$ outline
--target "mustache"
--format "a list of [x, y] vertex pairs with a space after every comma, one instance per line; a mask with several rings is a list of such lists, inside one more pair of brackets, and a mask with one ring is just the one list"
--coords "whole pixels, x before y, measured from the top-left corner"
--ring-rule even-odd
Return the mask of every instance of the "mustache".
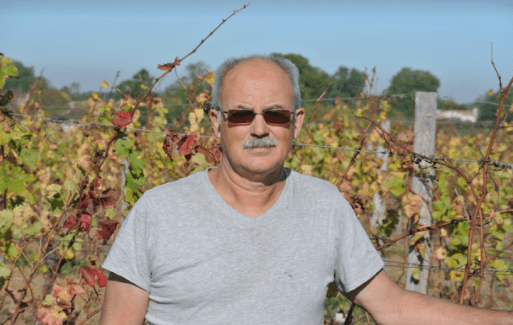
[[272, 139], [271, 138], [266, 136], [266, 137], [261, 138], [253, 137], [243, 143], [243, 148], [246, 149], [250, 149], [256, 147], [274, 147], [277, 145], [277, 141]]

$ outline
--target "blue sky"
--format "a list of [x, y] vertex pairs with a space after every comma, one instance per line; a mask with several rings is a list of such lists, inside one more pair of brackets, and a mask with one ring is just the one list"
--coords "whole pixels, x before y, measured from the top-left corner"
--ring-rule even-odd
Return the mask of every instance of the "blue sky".
[[[311, 64], [331, 74], [340, 66], [370, 71], [376, 66], [377, 78], [376, 92], [381, 92], [388, 87], [393, 76], [404, 67], [429, 71], [440, 79], [439, 95], [443, 98], [451, 98], [460, 103], [471, 102], [490, 89], [497, 90], [500, 84], [490, 62], [490, 41], [492, 41], [494, 61], [505, 85], [513, 75], [513, 0], [483, 1], [302, 1], [281, 1], [253, 0], [249, 6], [228, 21], [191, 56], [183, 62], [177, 73], [181, 76], [187, 63], [203, 61], [213, 69], [228, 57], [258, 53], [267, 54], [274, 52], [300, 54], [309, 59]], [[156, 65], [172, 61], [188, 53], [214, 28], [233, 11], [249, 2], [235, 1], [203, 1], [199, 0], [177, 1], [124, 0], [82, 1], [69, 0], [53, 1], [0, 1], [0, 52], [29, 66], [33, 66], [37, 74], [44, 68], [44, 75], [58, 89], [77, 80], [81, 85], [81, 91], [98, 90], [103, 79], [112, 83], [117, 71], [121, 71], [118, 82], [129, 78], [142, 68], [148, 69], [153, 76], [161, 75]], [[161, 91], [176, 80], [174, 74], [166, 77], [160, 86]]]

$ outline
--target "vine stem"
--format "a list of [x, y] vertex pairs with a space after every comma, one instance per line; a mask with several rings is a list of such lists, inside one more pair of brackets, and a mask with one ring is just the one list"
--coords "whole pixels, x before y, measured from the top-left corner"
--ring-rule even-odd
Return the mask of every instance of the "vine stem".
[[[481, 207], [488, 193], [487, 187], [488, 177], [488, 169], [490, 161], [490, 156], [499, 125], [501, 116], [503, 109], [505, 100], [510, 88], [513, 83], [513, 78], [512, 78], [505, 89], [501, 91], [501, 99], [494, 126], [491, 138], [487, 148], [486, 154], [484, 158], [483, 175], [483, 182], [482, 193], [472, 219], [472, 224], [469, 233], [469, 240], [467, 256], [467, 262], [465, 268], [464, 279], [463, 277], [462, 288], [459, 303], [463, 304], [466, 285], [469, 278], [469, 272], [471, 264], [471, 257], [473, 236], [473, 232], [477, 219], [478, 213], [481, 221], [481, 231], [480, 246], [483, 246], [482, 237], [482, 229], [483, 217]], [[485, 267], [481, 262], [481, 270]], [[482, 262], [485, 258], [485, 256], [481, 256]], [[481, 294], [479, 290], [477, 295]], [[478, 288], [479, 289], [481, 288], [480, 284]], [[482, 271], [480, 275], [482, 277]]]

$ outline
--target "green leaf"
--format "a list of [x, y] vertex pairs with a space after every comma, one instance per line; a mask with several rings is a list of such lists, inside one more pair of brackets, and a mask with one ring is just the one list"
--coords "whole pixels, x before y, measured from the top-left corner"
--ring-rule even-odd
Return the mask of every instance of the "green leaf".
[[0, 234], [2, 237], [11, 226], [14, 218], [14, 213], [10, 210], [3, 210], [1, 211], [0, 212]]
[[[390, 189], [390, 191], [393, 195], [397, 197], [404, 193], [405, 190], [404, 185], [404, 178], [398, 177], [391, 177], [385, 182], [385, 186]], [[395, 174], [400, 174], [398, 173], [392, 173]]]
[[[118, 138], [115, 142], [114, 147], [115, 145], [115, 154], [119, 156], [119, 157], [123, 157], [127, 154], [128, 150], [129, 149], [133, 147], [133, 142], [128, 138]], [[110, 119], [109, 122], [110, 124]]]
[[73, 191], [75, 189], [76, 185], [76, 184], [73, 180], [67, 179], [64, 182], [64, 188], [70, 191]]
[[33, 169], [36, 159], [39, 155], [39, 153], [37, 152], [32, 151], [28, 150], [22, 150], [20, 156], [20, 157], [22, 161], [29, 169]]
[[419, 279], [420, 281], [420, 272], [419, 268], [412, 268], [412, 270], [411, 277], [418, 281]]
[[129, 155], [130, 168], [135, 170], [137, 171], [141, 170], [145, 168], [145, 164], [143, 160], [138, 158], [139, 152], [135, 151], [132, 151]]
[[10, 275], [11, 273], [10, 271], [4, 264], [0, 263], [0, 289], [2, 288], [5, 282]]
[[43, 229], [41, 222], [37, 221], [35, 221], [31, 226], [27, 227], [23, 230], [24, 233], [29, 236], [33, 236], [38, 233]]

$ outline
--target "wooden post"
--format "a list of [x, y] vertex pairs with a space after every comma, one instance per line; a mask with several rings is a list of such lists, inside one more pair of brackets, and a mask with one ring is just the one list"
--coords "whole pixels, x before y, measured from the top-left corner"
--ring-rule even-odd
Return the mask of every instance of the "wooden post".
[[[375, 207], [373, 211], [372, 210], [371, 223], [372, 231], [375, 232], [382, 223], [386, 216], [386, 205], [378, 192], [373, 193], [373, 203]], [[380, 153], [376, 155], [376, 157], [382, 159], [383, 163], [378, 170], [378, 174], [381, 173], [386, 173], [388, 169], [388, 163], [389, 153], [387, 152], [383, 154]], [[381, 122], [381, 128], [386, 132], [390, 133], [390, 120], [386, 119]], [[385, 151], [386, 149], [382, 146], [378, 146], [376, 151]], [[377, 242], [378, 246], [383, 244], [382, 240], [378, 239]], [[383, 250], [379, 252], [383, 255]]]
[[[413, 151], [426, 156], [434, 156], [435, 152], [436, 126], [437, 94], [432, 92], [416, 92], [415, 103], [415, 107], [414, 144]], [[406, 289], [412, 291], [427, 294], [428, 288], [430, 269], [430, 261], [432, 253], [432, 246], [430, 233], [429, 232], [419, 241], [423, 245], [424, 255], [415, 250], [415, 246], [409, 246], [408, 262], [409, 266], [407, 273], [406, 285]], [[435, 173], [433, 168], [429, 168], [430, 165], [428, 161], [422, 161], [418, 164], [414, 164], [417, 172], [422, 168], [428, 168], [427, 176], [421, 177], [417, 175], [413, 175], [412, 180], [412, 193], [420, 195], [423, 199], [422, 206], [419, 213], [419, 224], [429, 226], [433, 223], [431, 214], [433, 194], [431, 190]], [[414, 270], [411, 264], [420, 265], [422, 268]], [[413, 278], [418, 274], [418, 279]]]

